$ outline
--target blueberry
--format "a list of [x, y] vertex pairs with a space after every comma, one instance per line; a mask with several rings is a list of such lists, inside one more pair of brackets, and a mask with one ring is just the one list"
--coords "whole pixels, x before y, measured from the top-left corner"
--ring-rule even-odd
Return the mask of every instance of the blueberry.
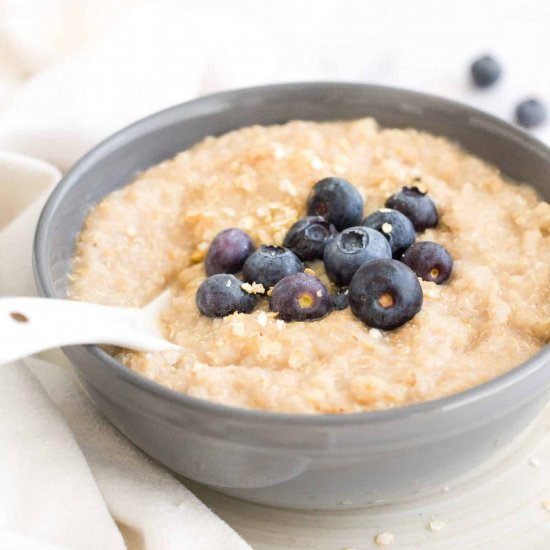
[[332, 306], [334, 310], [341, 310], [346, 309], [349, 305], [349, 291], [346, 287], [346, 289], [341, 289], [332, 295]]
[[211, 275], [219, 273], [235, 273], [241, 270], [246, 259], [255, 250], [255, 246], [249, 235], [240, 229], [236, 228], [229, 228], [219, 233], [213, 240], [208, 250], [205, 262], [206, 275]]
[[326, 272], [330, 280], [339, 286], [344, 286], [348, 285], [357, 269], [362, 265], [372, 260], [383, 258], [391, 258], [391, 248], [388, 242], [380, 233], [373, 229], [361, 226], [357, 226], [345, 230], [326, 246], [323, 258]]
[[215, 274], [204, 280], [199, 287], [196, 294], [196, 305], [201, 312], [208, 317], [224, 317], [236, 312], [243, 313], [250, 313], [254, 308], [256, 303], [256, 299], [255, 295], [245, 292], [241, 287], [241, 281], [231, 274]]
[[493, 57], [486, 55], [476, 60], [471, 66], [471, 73], [474, 84], [478, 87], [487, 87], [495, 83], [499, 78], [502, 72], [500, 64]]
[[402, 190], [388, 198], [385, 204], [386, 207], [400, 211], [403, 214], [413, 223], [414, 228], [418, 231], [422, 231], [428, 228], [437, 226], [438, 220], [438, 214], [434, 203], [427, 193], [423, 192], [417, 187], [408, 187], [404, 186]]
[[270, 310], [278, 313], [278, 317], [285, 321], [301, 321], [319, 319], [328, 314], [331, 308], [331, 300], [327, 289], [316, 276], [303, 273], [296, 273], [282, 279], [273, 287], [270, 299]]
[[316, 215], [321, 216], [331, 223], [340, 231], [346, 228], [359, 225], [363, 214], [364, 203], [362, 197], [354, 186], [343, 178], [330, 177], [317, 182], [312, 189], [307, 201], [307, 211], [308, 215]]
[[413, 244], [415, 240], [415, 230], [413, 224], [405, 215], [398, 211], [386, 208], [383, 208], [367, 216], [363, 222], [362, 225], [379, 231], [389, 242], [392, 252], [394, 258], [401, 256], [403, 252]]
[[332, 240], [338, 233], [335, 227], [320, 216], [308, 216], [299, 220], [290, 228], [285, 237], [283, 245], [292, 251], [302, 260], [310, 260], [322, 258], [326, 244]]
[[516, 108], [516, 119], [517, 123], [526, 128], [533, 128], [543, 123], [546, 119], [547, 113], [545, 105], [537, 99], [531, 98], [518, 104]]
[[298, 257], [290, 250], [284, 247], [263, 245], [248, 257], [243, 266], [243, 274], [245, 279], [249, 282], [255, 282], [261, 284], [267, 289], [274, 286], [278, 281], [287, 276], [304, 270], [304, 266]]
[[369, 326], [387, 330], [395, 329], [413, 318], [421, 310], [423, 299], [423, 293], [417, 278], [413, 271], [401, 262], [391, 259], [384, 259], [370, 262], [364, 265], [355, 273], [349, 287], [349, 297], [351, 309], [355, 315]]
[[434, 242], [425, 241], [416, 243], [407, 250], [402, 257], [401, 261], [413, 270], [416, 275], [424, 280], [440, 284], [448, 280], [451, 275], [453, 264], [453, 259], [444, 247]]

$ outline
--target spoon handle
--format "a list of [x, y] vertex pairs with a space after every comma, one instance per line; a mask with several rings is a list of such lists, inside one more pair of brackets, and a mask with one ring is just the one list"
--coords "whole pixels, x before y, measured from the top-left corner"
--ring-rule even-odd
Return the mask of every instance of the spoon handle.
[[158, 351], [178, 348], [175, 345], [141, 328], [140, 309], [112, 307], [78, 301], [31, 297], [0, 297], [0, 365], [53, 347], [81, 344], [109, 344], [141, 351]]

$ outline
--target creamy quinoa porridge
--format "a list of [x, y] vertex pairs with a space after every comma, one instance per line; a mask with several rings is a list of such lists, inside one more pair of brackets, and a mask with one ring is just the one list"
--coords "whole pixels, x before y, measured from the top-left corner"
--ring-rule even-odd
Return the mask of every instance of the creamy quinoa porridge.
[[[429, 400], [464, 390], [508, 371], [540, 350], [550, 339], [550, 205], [540, 200], [531, 188], [506, 182], [495, 168], [470, 155], [447, 140], [413, 130], [380, 129], [371, 118], [347, 122], [318, 123], [297, 121], [280, 126], [244, 128], [217, 138], [209, 138], [173, 158], [145, 171], [127, 186], [110, 194], [92, 209], [79, 236], [72, 275], [71, 298], [111, 305], [143, 306], [170, 284], [175, 296], [162, 317], [167, 337], [182, 347], [182, 351], [158, 353], [118, 352], [115, 356], [128, 367], [157, 382], [193, 396], [240, 407], [302, 413], [338, 413], [389, 408]], [[440, 217], [438, 226], [419, 234], [417, 240], [437, 241], [449, 251], [455, 260], [451, 282], [442, 285], [421, 281], [425, 301], [419, 314], [399, 329], [386, 332], [366, 326], [346, 308], [317, 321], [285, 323], [269, 311], [265, 297], [253, 312], [214, 319], [202, 316], [195, 304], [196, 289], [205, 278], [204, 259], [210, 242], [223, 228], [240, 227], [257, 243], [281, 244], [289, 227], [305, 213], [306, 198], [314, 183], [325, 177], [338, 175], [353, 183], [365, 200], [365, 215], [383, 206], [387, 196], [418, 180], [435, 201]], [[320, 260], [308, 264], [331, 290]]]

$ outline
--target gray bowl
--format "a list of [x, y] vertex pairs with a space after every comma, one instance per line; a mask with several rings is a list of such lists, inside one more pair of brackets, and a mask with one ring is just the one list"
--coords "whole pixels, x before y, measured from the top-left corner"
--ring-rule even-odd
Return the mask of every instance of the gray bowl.
[[[365, 506], [380, 501], [394, 501], [420, 491], [436, 488], [479, 464], [518, 435], [547, 403], [550, 390], [549, 347], [508, 373], [468, 391], [426, 403], [386, 411], [335, 415], [301, 415], [252, 411], [220, 405], [181, 394], [150, 381], [121, 365], [97, 346], [75, 346], [64, 350], [74, 365], [76, 375], [94, 404], [117, 428], [144, 451], [174, 471], [224, 493], [253, 502], [284, 507], [322, 509]], [[546, 200], [550, 199], [550, 149], [516, 128], [490, 116], [460, 104], [412, 92], [359, 84], [312, 83], [270, 86], [221, 93], [179, 105], [141, 120], [104, 141], [79, 161], [56, 188], [45, 207], [38, 226], [34, 251], [36, 283], [43, 296], [65, 297], [75, 238], [90, 207], [111, 191], [126, 184], [138, 172], [171, 156], [209, 135], [218, 135], [246, 125], [282, 123], [292, 119], [327, 120], [373, 116], [385, 127], [415, 127], [456, 140], [469, 151], [497, 165], [507, 176], [534, 185]]]

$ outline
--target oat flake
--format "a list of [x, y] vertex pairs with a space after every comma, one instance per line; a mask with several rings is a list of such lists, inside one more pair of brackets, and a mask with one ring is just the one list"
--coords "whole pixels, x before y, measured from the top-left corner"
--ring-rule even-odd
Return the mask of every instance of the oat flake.
[[235, 336], [245, 336], [246, 332], [244, 325], [240, 322], [234, 322], [232, 326], [232, 331]]
[[320, 170], [322, 169], [324, 165], [322, 161], [319, 157], [315, 156], [311, 159], [311, 167], [316, 170]]
[[375, 537], [375, 542], [378, 546], [383, 547], [388, 546], [394, 543], [395, 539], [394, 535], [388, 532], [384, 532], [379, 534]]
[[129, 237], [133, 237], [137, 236], [138, 232], [136, 226], [134, 225], [132, 225], [128, 227], [126, 232]]
[[433, 531], [437, 531], [441, 530], [445, 528], [445, 524], [444, 521], [436, 519], [432, 519], [426, 526], [428, 530]]
[[284, 179], [280, 181], [279, 186], [279, 190], [284, 193], [286, 193], [292, 196], [296, 196], [297, 194], [296, 188], [294, 186], [291, 181], [287, 179]]
[[259, 283], [253, 282], [252, 284], [248, 283], [245, 283], [241, 284], [241, 288], [246, 292], [250, 294], [263, 294], [265, 293], [265, 289], [263, 285]]
[[[186, 351], [175, 368], [159, 353], [125, 352], [124, 364], [163, 385], [213, 401], [241, 407], [283, 411], [299, 414], [340, 413], [379, 409], [434, 399], [454, 391], [453, 381], [436, 375], [450, 348], [456, 349], [458, 375], [466, 373], [465, 382], [468, 387], [509, 370], [537, 352], [548, 337], [545, 267], [550, 263], [550, 253], [539, 239], [547, 222], [548, 204], [540, 201], [529, 187], [509, 184], [491, 167], [444, 140], [418, 132], [379, 129], [372, 120], [327, 123], [293, 122], [283, 126], [253, 127], [206, 140], [180, 156], [149, 169], [127, 186], [104, 198], [88, 216], [76, 248], [71, 297], [81, 300], [122, 305], [146, 303], [174, 279], [174, 297], [163, 313], [163, 325], [171, 339]], [[384, 201], [404, 184], [413, 185], [413, 173], [427, 171], [425, 180], [449, 225], [429, 229], [423, 236], [453, 250], [457, 275], [446, 286], [422, 281], [426, 303], [421, 314], [398, 332], [371, 331], [348, 312], [328, 316], [323, 322], [286, 324], [270, 312], [265, 330], [257, 319], [264, 307], [251, 315], [235, 314], [223, 320], [198, 317], [194, 294], [204, 278], [203, 259], [214, 236], [233, 224], [250, 233], [255, 243], [281, 244], [289, 227], [304, 215], [305, 202], [312, 185], [323, 176], [334, 175], [332, 167], [342, 165], [362, 196], [368, 195], [372, 208], [384, 207]], [[499, 232], [523, 245], [512, 276], [500, 268], [499, 248], [490, 240]], [[480, 220], [494, 220], [497, 229], [475, 242], [480, 256], [471, 254], [472, 230]], [[308, 359], [298, 372], [288, 369], [288, 356], [302, 342]], [[483, 333], [492, 335], [482, 356], [464, 357]], [[201, 376], [191, 377], [189, 365], [204, 355], [210, 359]], [[370, 366], [381, 375], [363, 382], [360, 373], [366, 355]], [[462, 174], [468, 184], [458, 188], [445, 178]], [[346, 338], [330, 340], [332, 335], [348, 333], [356, 349], [351, 353]], [[281, 145], [289, 158], [275, 161], [272, 155]], [[316, 388], [309, 386], [313, 374], [322, 371], [322, 380]], [[126, 232], [133, 223], [139, 234], [131, 241]], [[233, 335], [233, 321], [243, 323], [234, 330], [247, 332], [241, 338]], [[317, 275], [326, 280], [322, 262], [315, 262]], [[411, 371], [419, 376], [414, 392], [405, 391], [413, 382]], [[324, 164], [321, 172], [313, 170], [317, 156]], [[255, 368], [248, 368], [250, 355], [258, 354]], [[519, 309], [517, 317], [508, 313], [513, 301]], [[350, 392], [340, 391], [342, 380], [349, 381]], [[426, 349], [426, 339], [437, 341], [434, 349]], [[429, 515], [418, 526], [423, 531], [430, 519]], [[376, 529], [370, 536], [370, 545], [375, 547]], [[362, 162], [368, 144], [370, 162]], [[240, 288], [241, 283], [226, 275], [222, 288], [229, 278]], [[319, 342], [310, 357], [309, 344]], [[401, 369], [402, 364], [415, 365], [410, 371]], [[524, 460], [524, 467], [530, 470], [529, 455]], [[399, 359], [388, 363], [387, 354]], [[547, 465], [543, 461], [536, 475]]]

